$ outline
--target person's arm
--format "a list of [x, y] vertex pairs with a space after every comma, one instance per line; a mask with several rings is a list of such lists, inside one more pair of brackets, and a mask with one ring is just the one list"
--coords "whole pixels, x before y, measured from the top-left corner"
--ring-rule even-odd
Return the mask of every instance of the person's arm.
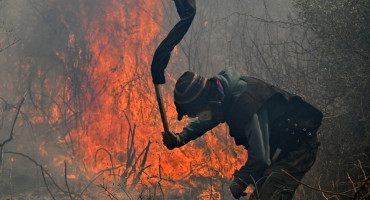
[[167, 132], [162, 133], [163, 137], [163, 142], [166, 147], [170, 150], [181, 147], [190, 141], [195, 139], [201, 136], [208, 131], [212, 129], [220, 123], [217, 122], [208, 120], [204, 120], [195, 119], [195, 120], [190, 122], [183, 130], [182, 132], [178, 133], [165, 133]]
[[178, 134], [183, 138], [184, 145], [185, 144], [201, 136], [208, 131], [212, 129], [219, 124], [218, 122], [210, 120], [204, 120], [196, 119], [192, 121], [185, 127], [181, 133]]

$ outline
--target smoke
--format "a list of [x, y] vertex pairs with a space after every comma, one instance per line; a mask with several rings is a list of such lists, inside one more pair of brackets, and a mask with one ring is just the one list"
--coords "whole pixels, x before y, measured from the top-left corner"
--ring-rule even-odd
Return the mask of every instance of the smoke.
[[[182, 148], [169, 152], [161, 144], [161, 122], [156, 106], [150, 78], [150, 64], [155, 48], [179, 19], [173, 1], [127, 0], [98, 1], [94, 0], [1, 0], [0, 5], [0, 50], [0, 143], [9, 137], [21, 97], [27, 92], [26, 98], [14, 128], [14, 139], [5, 145], [0, 176], [0, 196], [5, 198], [32, 199], [52, 196], [56, 199], [81, 198], [88, 199], [109, 197], [122, 199], [160, 197], [191, 199], [232, 199], [228, 187], [233, 171], [243, 165], [247, 157], [246, 151], [234, 145], [224, 126], [208, 133]], [[328, 87], [323, 61], [316, 59], [322, 55], [310, 48], [316, 36], [301, 24], [300, 17], [292, 2], [287, 0], [273, 1], [247, 0], [206, 0], [197, 2], [197, 14], [189, 31], [182, 42], [176, 47], [166, 72], [167, 82], [163, 89], [171, 130], [180, 131], [185, 124], [177, 122], [172, 96], [172, 92], [175, 81], [187, 69], [210, 78], [227, 66], [237, 69], [243, 74], [260, 78], [302, 96], [331, 116], [355, 112], [338, 93], [332, 94], [333, 87]], [[319, 177], [323, 164], [319, 164], [307, 182], [314, 183], [314, 176]], [[326, 119], [339, 128], [351, 131], [351, 126], [336, 125], [336, 120]], [[332, 128], [324, 124], [324, 130], [319, 133], [322, 139], [330, 136], [321, 135]], [[336, 147], [322, 153], [339, 151]]]
[[[9, 2], [2, 16], [16, 28], [14, 32], [21, 40], [11, 48], [1, 53], [1, 69], [7, 73], [1, 73], [1, 97], [8, 103], [2, 102], [2, 137], [7, 138], [15, 112], [14, 107], [25, 91], [29, 91], [14, 132], [15, 137], [5, 148], [5, 152], [20, 152], [32, 159], [11, 153], [5, 153], [2, 174], [2, 196], [43, 195], [78, 196], [102, 170], [112, 168], [98, 178], [120, 175], [121, 183], [137, 182], [139, 170], [127, 163], [144, 166], [147, 178], [155, 191], [178, 188], [180, 194], [190, 198], [213, 195], [228, 198], [227, 186], [233, 171], [243, 165], [246, 159], [246, 151], [236, 147], [230, 149], [233, 140], [225, 133], [225, 127], [215, 131], [184, 147], [184, 152], [176, 150], [174, 154], [161, 153], [160, 122], [155, 106], [152, 92], [150, 88], [149, 63], [156, 46], [178, 20], [172, 1], [155, 4], [149, 1], [74, 1], [33, 0], [29, 1], [16, 0]], [[251, 45], [251, 49], [256, 50], [268, 40], [277, 40], [278, 36], [267, 35], [263, 19], [279, 21], [285, 19], [289, 7], [285, 1], [270, 3], [258, 1], [199, 1], [196, 19], [185, 39], [177, 48], [168, 68], [168, 82], [165, 87], [165, 100], [173, 130], [180, 131], [183, 125], [177, 122], [172, 99], [172, 89], [176, 78], [185, 70], [191, 70], [211, 78], [224, 67], [233, 67], [253, 75], [269, 76], [266, 71], [260, 69], [261, 60], [255, 60], [255, 54], [244, 54], [252, 51], [245, 49], [245, 45]], [[99, 188], [107, 193], [111, 183], [99, 179]], [[277, 27], [269, 32], [285, 31]], [[135, 143], [128, 142], [135, 137]], [[97, 195], [87, 192], [83, 195]], [[145, 146], [150, 150], [148, 155]]]

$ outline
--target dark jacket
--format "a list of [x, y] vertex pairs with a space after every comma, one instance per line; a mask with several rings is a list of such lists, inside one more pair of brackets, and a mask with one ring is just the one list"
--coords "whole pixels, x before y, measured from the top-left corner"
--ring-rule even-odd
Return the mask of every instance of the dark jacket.
[[[261, 177], [266, 168], [270, 165], [276, 149], [280, 148], [288, 151], [294, 148], [297, 143], [297, 139], [302, 134], [297, 132], [302, 129], [306, 129], [301, 124], [293, 120], [300, 118], [309, 118], [312, 116], [298, 116], [287, 123], [283, 123], [286, 118], [291, 116], [299, 108], [303, 106], [312, 107], [307, 110], [317, 111], [311, 106], [304, 102], [301, 98], [255, 78], [241, 77], [238, 72], [232, 69], [225, 69], [219, 73], [216, 77], [224, 87], [225, 97], [223, 105], [225, 120], [228, 125], [230, 130], [230, 135], [234, 138], [236, 145], [244, 145], [248, 152], [248, 160], [245, 166], [243, 166], [240, 173], [235, 174], [248, 183], [252, 183], [251, 176], [257, 180]], [[219, 124], [219, 122], [207, 121], [196, 119], [188, 124], [181, 133], [185, 143], [195, 139]], [[315, 131], [308, 128], [306, 133]], [[322, 117], [321, 112], [318, 111], [320, 118], [320, 123]], [[295, 132], [292, 137], [292, 131]]]

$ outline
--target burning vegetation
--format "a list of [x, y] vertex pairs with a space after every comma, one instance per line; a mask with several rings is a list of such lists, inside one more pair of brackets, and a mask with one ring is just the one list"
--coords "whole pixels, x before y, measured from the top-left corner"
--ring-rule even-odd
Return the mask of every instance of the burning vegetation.
[[[182, 148], [169, 151], [162, 144], [162, 127], [150, 71], [150, 65], [155, 49], [178, 19], [172, 1], [135, 0], [41, 0], [8, 2], [0, 0], [0, 18], [5, 20], [1, 25], [0, 52], [1, 73], [0, 90], [0, 140], [1, 144], [0, 171], [0, 198], [13, 199], [233, 199], [228, 189], [233, 172], [246, 162], [247, 154], [244, 149], [235, 145], [225, 125], [213, 130]], [[178, 122], [172, 94], [176, 78], [186, 70], [192, 70], [208, 76], [227, 66], [237, 67], [241, 72], [267, 80], [298, 94], [304, 94], [307, 99], [325, 111], [323, 126], [319, 134], [323, 146], [316, 166], [305, 181], [315, 188], [326, 188], [331, 191], [345, 191], [349, 188], [353, 195], [345, 192], [342, 196], [368, 197], [369, 156], [368, 151], [369, 131], [369, 47], [363, 41], [370, 41], [360, 25], [352, 24], [350, 35], [343, 44], [339, 42], [340, 35], [334, 35], [336, 28], [340, 28], [342, 34], [346, 33], [343, 23], [338, 22], [335, 14], [351, 13], [352, 21], [369, 23], [364, 11], [369, 10], [369, 4], [361, 1], [344, 4], [334, 0], [324, 5], [325, 13], [319, 1], [312, 5], [304, 0], [294, 1], [281, 1], [277, 3], [252, 1], [245, 2], [231, 1], [200, 2], [196, 19], [184, 41], [176, 47], [166, 73], [167, 82], [163, 89], [165, 107], [171, 131], [180, 132], [187, 121]], [[302, 187], [297, 192], [296, 199], [311, 199], [342, 195], [307, 190]], [[323, 26], [314, 16], [329, 17]], [[332, 165], [340, 166], [334, 173], [325, 172]], [[338, 58], [345, 67], [334, 62]], [[335, 28], [321, 29], [329, 24]], [[348, 141], [347, 133], [354, 134]], [[338, 90], [337, 83], [344, 89]]]
[[[220, 189], [225, 185], [235, 169], [246, 160], [245, 156], [241, 159], [236, 157], [237, 153], [243, 155], [241, 150], [228, 148], [232, 141], [226, 134], [226, 128], [216, 130], [211, 136], [205, 137], [203, 141], [186, 149], [169, 152], [164, 149], [161, 140], [161, 132], [162, 126], [157, 108], [149, 67], [153, 52], [161, 36], [160, 28], [163, 18], [163, 4], [151, 1], [113, 1], [99, 2], [70, 1], [62, 5], [57, 2], [49, 1], [44, 14], [54, 11], [55, 19], [44, 16], [49, 24], [49, 32], [53, 32], [62, 27], [64, 33], [55, 33], [57, 38], [67, 44], [60, 49], [44, 44], [43, 48], [47, 49], [49, 62], [43, 63], [32, 55], [24, 62], [9, 58], [8, 62], [18, 62], [14, 73], [28, 76], [32, 74], [23, 84], [28, 86], [18, 88], [31, 91], [28, 97], [27, 114], [22, 114], [30, 126], [46, 126], [42, 133], [36, 127], [33, 140], [40, 145], [31, 160], [40, 167], [44, 183], [50, 194], [57, 198], [54, 193], [68, 194], [73, 198], [86, 198], [96, 195], [86, 191], [91, 185], [95, 185], [108, 195], [120, 198], [128, 198], [142, 193], [151, 196], [154, 189], [155, 195], [162, 196], [166, 191], [166, 196], [206, 195], [207, 191], [220, 195], [214, 188]], [[179, 129], [183, 124], [175, 123], [176, 113], [172, 102], [171, 91], [166, 91], [164, 98], [168, 117], [173, 129]], [[65, 169], [52, 175], [46, 168]], [[40, 42], [47, 43], [48, 38], [43, 38], [44, 41], [26, 41], [31, 45]], [[27, 151], [28, 147], [21, 145], [17, 149]], [[23, 120], [18, 120], [17, 126], [23, 126]], [[65, 176], [65, 184], [57, 182]], [[50, 42], [60, 42], [53, 37]], [[31, 51], [26, 45], [22, 50]], [[7, 86], [15, 88], [10, 81]]]

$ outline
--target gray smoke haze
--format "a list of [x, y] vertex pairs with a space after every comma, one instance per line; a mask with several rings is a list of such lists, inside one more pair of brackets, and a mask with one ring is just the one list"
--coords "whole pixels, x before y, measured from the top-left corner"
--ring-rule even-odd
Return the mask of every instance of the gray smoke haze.
[[[226, 67], [236, 68], [243, 74], [259, 78], [301, 96], [324, 112], [325, 118], [319, 136], [322, 144], [316, 164], [303, 180], [307, 184], [326, 189], [346, 189], [348, 186], [338, 187], [332, 185], [346, 179], [346, 173], [353, 167], [352, 163], [363, 159], [355, 153], [363, 153], [369, 146], [369, 59], [357, 63], [359, 57], [353, 57], [352, 63], [356, 62], [356, 69], [333, 62], [324, 51], [315, 49], [319, 37], [302, 23], [299, 9], [295, 8], [293, 2], [289, 0], [197, 0], [197, 14], [191, 27], [185, 38], [177, 48], [178, 54], [173, 54], [167, 70], [176, 79], [186, 70], [193, 71], [210, 78]], [[56, 167], [54, 158], [62, 156], [66, 157], [68, 168], [79, 171], [80, 165], [73, 155], [76, 149], [64, 139], [75, 127], [79, 126], [82, 120], [81, 116], [85, 109], [90, 106], [86, 99], [93, 91], [80, 89], [90, 81], [90, 76], [86, 72], [89, 65], [77, 65], [81, 63], [91, 63], [86, 37], [89, 33], [84, 28], [91, 18], [102, 15], [102, 9], [107, 2], [95, 0], [0, 0], [0, 143], [9, 137], [16, 111], [17, 104], [26, 91], [28, 92], [14, 129], [14, 139], [4, 146], [3, 158], [0, 173], [0, 199], [49, 199], [52, 193], [55, 199], [70, 199], [70, 193], [65, 182], [65, 165], [61, 161]], [[73, 198], [100, 199], [108, 199], [103, 187], [84, 178], [68, 179]], [[173, 1], [163, 0], [164, 20], [160, 22], [161, 30], [153, 49], [179, 19]], [[321, 194], [300, 187], [296, 193], [296, 199], [322, 199]], [[221, 199], [231, 199], [226, 181], [220, 187], [223, 191]], [[162, 199], [162, 194], [158, 191], [149, 190], [143, 197], [149, 199], [152, 195]], [[55, 121], [51, 110], [55, 107], [59, 107], [62, 117]], [[74, 33], [75, 45], [72, 49], [69, 45], [70, 32]], [[199, 197], [196, 188], [192, 188], [190, 193], [192, 198]], [[155, 10], [144, 10], [156, 20]], [[172, 85], [167, 85], [167, 92], [172, 94]], [[131, 6], [132, 1], [121, 0]], [[367, 156], [363, 165], [368, 167]], [[14, 151], [30, 157], [16, 155]], [[87, 50], [81, 53], [77, 49]], [[82, 11], [85, 18], [80, 18]], [[186, 199], [190, 196], [179, 196]], [[124, 199], [131, 199], [125, 195]], [[77, 196], [83, 192], [83, 196]]]

